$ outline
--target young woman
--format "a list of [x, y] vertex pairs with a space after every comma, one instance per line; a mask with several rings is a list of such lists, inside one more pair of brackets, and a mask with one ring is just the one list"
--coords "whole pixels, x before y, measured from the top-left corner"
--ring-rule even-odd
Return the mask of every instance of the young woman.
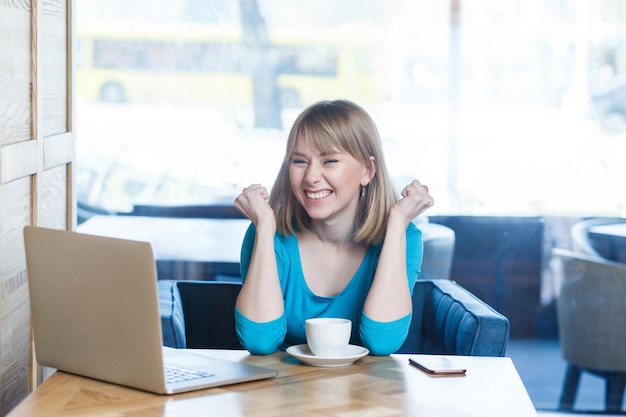
[[330, 101], [315, 104], [304, 110], [296, 120], [289, 135], [285, 157], [271, 193], [259, 184], [250, 185], [235, 199], [235, 206], [253, 222], [244, 239], [241, 256], [241, 270], [244, 281], [236, 306], [236, 329], [242, 345], [254, 354], [267, 354], [293, 345], [306, 343], [304, 321], [311, 317], [343, 317], [353, 321], [352, 344], [364, 345], [373, 355], [387, 355], [396, 351], [405, 340], [411, 320], [412, 307], [411, 296], [422, 260], [422, 237], [412, 220], [434, 203], [426, 187], [415, 179], [397, 196], [384, 163], [379, 135], [372, 119], [362, 108], [348, 101]]

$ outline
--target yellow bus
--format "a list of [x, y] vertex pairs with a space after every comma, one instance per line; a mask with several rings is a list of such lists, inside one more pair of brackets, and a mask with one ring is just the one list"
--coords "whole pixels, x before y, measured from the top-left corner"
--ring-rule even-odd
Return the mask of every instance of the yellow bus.
[[[155, 100], [194, 102], [210, 104], [250, 104], [252, 100], [252, 55], [245, 49], [241, 27], [235, 25], [167, 24], [129, 24], [126, 28], [88, 24], [78, 28], [77, 92], [80, 97], [107, 102], [137, 102]], [[378, 85], [377, 58], [380, 51], [377, 39], [383, 39], [371, 27], [334, 29], [289, 29], [270, 31], [270, 47], [264, 52], [271, 56], [283, 106], [293, 107], [324, 99], [342, 97], [364, 102], [379, 101], [384, 94]]]

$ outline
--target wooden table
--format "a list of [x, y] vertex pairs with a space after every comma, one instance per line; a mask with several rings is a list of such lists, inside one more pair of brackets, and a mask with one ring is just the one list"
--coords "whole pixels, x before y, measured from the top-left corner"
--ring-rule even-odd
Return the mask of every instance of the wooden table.
[[156, 257], [159, 279], [213, 279], [215, 275], [239, 277], [239, 267], [241, 243], [250, 221], [246, 219], [204, 219], [98, 215], [92, 217], [77, 228], [78, 232], [82, 233], [151, 242]]
[[336, 368], [309, 367], [282, 352], [267, 356], [251, 356], [245, 351], [202, 350], [206, 355], [242, 361], [279, 370], [279, 374], [276, 378], [169, 396], [156, 395], [59, 372], [55, 373], [12, 411], [8, 417], [35, 416], [143, 416], [187, 417], [192, 416], [265, 416], [335, 416], [340, 417], [373, 416], [406, 416], [451, 417], [458, 416], [497, 417], [536, 416], [535, 410], [523, 384], [510, 358], [449, 356], [453, 363], [467, 369], [466, 377], [431, 377], [408, 364], [409, 356], [419, 359], [420, 355], [393, 355], [389, 357], [367, 356], [353, 365]]
[[610, 224], [594, 226], [590, 227], [588, 232], [590, 240], [592, 240], [597, 251], [610, 260], [620, 262], [626, 263], [626, 223], [617, 223], [613, 224]]

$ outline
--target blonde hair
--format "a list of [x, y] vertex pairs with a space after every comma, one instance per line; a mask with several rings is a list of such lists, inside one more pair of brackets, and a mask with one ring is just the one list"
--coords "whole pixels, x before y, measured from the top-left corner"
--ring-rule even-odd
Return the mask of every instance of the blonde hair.
[[290, 156], [298, 140], [305, 140], [322, 152], [344, 151], [368, 166], [372, 165], [371, 157], [374, 158], [376, 172], [369, 184], [365, 186], [365, 190], [359, 201], [359, 207], [353, 237], [354, 242], [368, 245], [381, 243], [385, 234], [388, 214], [391, 207], [398, 201], [398, 197], [385, 165], [378, 131], [372, 119], [360, 106], [345, 100], [319, 102], [308, 107], [299, 115], [293, 125], [288, 138], [285, 157], [273, 186], [269, 202], [275, 213], [278, 232], [284, 235], [292, 235], [299, 231], [306, 231], [310, 229], [311, 221], [305, 210], [298, 202], [291, 188], [289, 174]]

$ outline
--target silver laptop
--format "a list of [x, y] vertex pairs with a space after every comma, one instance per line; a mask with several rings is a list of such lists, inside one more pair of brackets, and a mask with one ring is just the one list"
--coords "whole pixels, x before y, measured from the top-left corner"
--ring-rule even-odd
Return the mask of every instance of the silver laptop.
[[[187, 350], [163, 348], [155, 262], [150, 243], [103, 237], [58, 230], [26, 226], [24, 232], [29, 288], [36, 357], [39, 364], [67, 372], [161, 394], [169, 394], [273, 377], [277, 375], [276, 371], [242, 363], [213, 359]], [[174, 381], [165, 381], [169, 374]]]

